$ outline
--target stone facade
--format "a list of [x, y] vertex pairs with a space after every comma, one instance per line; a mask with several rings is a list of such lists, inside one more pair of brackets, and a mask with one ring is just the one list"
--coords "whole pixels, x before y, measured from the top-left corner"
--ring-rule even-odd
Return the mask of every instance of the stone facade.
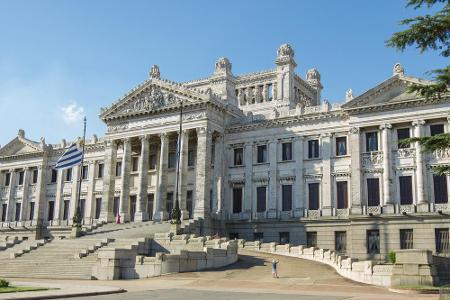
[[[322, 86], [320, 72], [311, 68], [304, 79], [295, 73], [296, 64], [292, 47], [284, 43], [278, 50], [274, 69], [250, 74], [234, 75], [228, 58], [219, 58], [211, 77], [182, 83], [176, 83], [162, 78], [158, 67], [153, 65], [148, 78], [109, 106], [101, 109], [100, 116], [108, 128], [104, 137], [93, 136], [86, 141], [85, 164], [69, 170], [55, 172], [52, 168], [69, 143], [49, 144], [43, 138], [38, 142], [27, 139], [23, 130], [19, 130], [17, 137], [0, 149], [0, 218], [2, 231], [14, 228], [59, 228], [70, 225], [77, 205], [78, 178], [82, 176], [80, 201], [85, 225], [100, 221], [113, 222], [119, 214], [122, 221], [167, 220], [176, 199], [180, 200], [183, 219], [198, 219], [209, 230], [240, 238], [313, 245], [329, 249], [342, 248], [341, 251], [358, 258], [383, 258], [389, 250], [412, 247], [440, 252], [448, 251], [450, 178], [433, 176], [432, 168], [450, 163], [450, 152], [422, 153], [419, 144], [404, 147], [398, 144], [398, 138], [429, 135], [450, 131], [449, 121], [450, 97], [446, 94], [439, 98], [427, 99], [405, 91], [411, 83], [428, 84], [425, 80], [407, 76], [401, 64], [395, 64], [392, 76], [357, 97], [350, 88], [343, 96], [343, 102], [331, 104], [321, 97]], [[176, 176], [176, 145], [179, 138], [180, 109], [183, 105], [183, 130], [181, 134], [180, 177]]]

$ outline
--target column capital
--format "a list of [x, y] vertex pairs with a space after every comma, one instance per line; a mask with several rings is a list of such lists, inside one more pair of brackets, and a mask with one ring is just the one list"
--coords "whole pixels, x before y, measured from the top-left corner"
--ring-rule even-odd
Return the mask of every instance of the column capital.
[[416, 120], [412, 122], [412, 126], [416, 127], [417, 126], [421, 126], [425, 125], [425, 121], [423, 120]]
[[131, 138], [130, 137], [126, 137], [122, 139], [122, 141], [125, 145], [125, 143], [130, 143], [131, 142]]
[[206, 134], [211, 132], [206, 128], [208, 127], [198, 127], [197, 129], [196, 127], [197, 134], [203, 134], [201, 135]]
[[359, 134], [360, 132], [360, 128], [358, 127], [352, 127], [349, 129], [349, 133], [352, 134]]
[[159, 136], [161, 141], [165, 141], [166, 142], [168, 140], [169, 136], [170, 135], [166, 132], [161, 132], [163, 133], [159, 133]]
[[141, 142], [145, 141], [149, 141], [150, 137], [150, 136], [149, 134], [145, 134], [140, 136], [139, 135], [139, 139]]
[[386, 124], [381, 124], [379, 127], [380, 130], [391, 129], [392, 127], [392, 125], [388, 123], [384, 123]]
[[333, 136], [333, 133], [325, 132], [327, 133], [321, 133], [320, 136], [322, 138], [328, 138]]

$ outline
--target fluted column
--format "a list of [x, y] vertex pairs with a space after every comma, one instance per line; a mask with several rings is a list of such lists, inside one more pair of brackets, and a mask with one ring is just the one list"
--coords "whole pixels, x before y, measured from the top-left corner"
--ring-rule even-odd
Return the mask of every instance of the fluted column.
[[95, 170], [97, 165], [97, 161], [89, 161], [88, 174], [88, 192], [86, 202], [86, 206], [87, 212], [85, 213], [85, 217], [88, 218], [94, 219], [95, 217], [95, 204], [96, 204], [94, 192], [95, 192]]
[[24, 221], [27, 220], [27, 216], [29, 199], [29, 191], [30, 183], [31, 171], [29, 167], [26, 167], [24, 171], [24, 178], [23, 185], [22, 200], [20, 216], [20, 221]]
[[321, 135], [322, 155], [322, 206], [321, 204], [322, 215], [327, 216], [332, 216], [332, 202], [333, 188], [331, 172], [331, 151], [332, 147], [331, 144], [331, 140], [332, 135], [330, 133], [326, 133]]
[[391, 207], [394, 203], [393, 204], [392, 191], [392, 165], [391, 160], [392, 162], [391, 155], [391, 132], [392, 124], [384, 124], [379, 127], [381, 131], [381, 137], [383, 156], [383, 196], [380, 202], [380, 206], [385, 206], [385, 210], [392, 211]]
[[14, 221], [14, 217], [13, 213], [15, 209], [15, 200], [14, 196], [16, 187], [16, 171], [12, 169], [10, 171], [10, 177], [9, 194], [7, 204], [7, 212], [6, 221]]
[[211, 180], [210, 176], [211, 164], [211, 151], [212, 137], [210, 132], [207, 127], [197, 128], [197, 153], [196, 176], [196, 194], [194, 214], [194, 219], [204, 219], [209, 217], [210, 209], [210, 192]]
[[167, 219], [168, 215], [166, 210], [166, 206], [167, 194], [166, 195], [167, 187], [167, 175], [168, 153], [168, 143], [169, 141], [167, 133], [160, 133], [160, 153], [158, 169], [157, 180], [157, 184], [156, 197], [153, 220], [157, 221], [161, 221]]
[[303, 163], [304, 157], [304, 138], [302, 135], [294, 140], [293, 157], [295, 160], [295, 172], [296, 178], [294, 192], [295, 192], [294, 203], [294, 217], [302, 217], [304, 214], [304, 210], [306, 202], [305, 196], [306, 194], [304, 180], [304, 167]]
[[114, 141], [106, 141], [105, 144], [104, 172], [103, 175], [103, 192], [101, 210], [100, 216], [100, 220], [110, 222], [114, 220], [115, 216], [114, 217], [113, 207], [115, 187], [115, 177], [117, 149], [117, 143]]
[[130, 177], [129, 177], [131, 169], [131, 142], [129, 138], [125, 138], [123, 141], [123, 150], [121, 176], [120, 186], [121, 186], [120, 206], [119, 213], [121, 217], [121, 222], [126, 222], [130, 220], [129, 209], [129, 203], [130, 181]]
[[222, 213], [223, 209], [223, 160], [224, 162], [223, 155], [224, 140], [223, 134], [219, 134], [221, 135], [216, 136], [215, 142], [214, 165], [214, 178], [215, 182], [214, 197], [216, 205], [215, 210], [216, 213], [219, 217]]
[[263, 85], [262, 96], [262, 102], [267, 102], [268, 100], [268, 91], [267, 86], [269, 85], [265, 84]]
[[[426, 177], [424, 173], [426, 168], [425, 163], [424, 154], [422, 150], [422, 147], [419, 142], [416, 142], [414, 146], [416, 150], [416, 165], [417, 203], [417, 207], [418, 211], [423, 212], [429, 212], [429, 200], [426, 194], [426, 185], [427, 187]], [[417, 120], [412, 123], [414, 130], [414, 137], [422, 137], [423, 133], [423, 127], [426, 121], [421, 120]]]
[[[72, 172], [71, 193], [70, 205], [69, 216], [69, 223], [72, 224], [74, 216], [80, 203], [77, 201], [81, 200], [79, 196], [79, 191], [78, 186], [80, 178], [81, 166], [82, 165], [79, 165], [72, 167]], [[80, 213], [82, 213], [81, 218], [82, 220], [84, 217], [83, 212]]]
[[146, 208], [147, 207], [148, 195], [147, 191], [148, 189], [148, 181], [149, 159], [149, 135], [145, 135], [140, 138], [141, 140], [141, 154], [139, 158], [139, 179], [137, 201], [136, 206], [135, 221], [146, 221], [149, 217], [149, 213]]
[[349, 133], [351, 165], [351, 214], [362, 214], [361, 197], [361, 154], [360, 135], [360, 131], [358, 127], [354, 127], [350, 129]]
[[[267, 218], [276, 218], [278, 215], [278, 210], [279, 208], [277, 204], [278, 200], [278, 177], [277, 173], [278, 173], [277, 169], [278, 161], [278, 139], [273, 139], [269, 141], [268, 151], [269, 165], [269, 182], [268, 193], [269, 197], [268, 202], [268, 213]], [[251, 184], [251, 182], [248, 183]]]
[[[35, 204], [35, 210], [33, 220], [35, 220], [36, 224], [40, 226], [42, 223], [45, 215], [45, 211], [47, 200], [46, 194], [47, 180], [48, 174], [51, 169], [48, 165], [48, 148], [44, 146], [44, 151], [43, 156], [42, 165], [38, 166], [38, 176], [36, 185]], [[38, 229], [36, 233], [36, 238], [39, 239], [41, 238], [41, 233]]]
[[180, 143], [180, 159], [179, 163], [180, 171], [180, 176], [176, 179], [179, 180], [178, 187], [179, 203], [182, 216], [182, 219], [189, 219], [189, 214], [187, 210], [186, 198], [187, 188], [187, 180], [186, 180], [188, 169], [187, 155], [188, 151], [189, 135], [189, 130], [183, 130], [181, 134]]
[[59, 169], [57, 172], [56, 191], [55, 195], [54, 212], [54, 223], [58, 223], [62, 217], [62, 211], [61, 213], [63, 200], [64, 175], [66, 171], [67, 170], [63, 170]]

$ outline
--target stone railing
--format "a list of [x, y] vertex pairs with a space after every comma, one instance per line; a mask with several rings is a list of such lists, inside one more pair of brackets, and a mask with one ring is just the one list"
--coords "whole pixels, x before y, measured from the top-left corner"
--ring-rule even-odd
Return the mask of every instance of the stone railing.
[[381, 165], [383, 161], [383, 152], [381, 151], [371, 151], [373, 152], [369, 152], [363, 153], [361, 154], [361, 158], [362, 166], [366, 168], [373, 167], [381, 167]]
[[276, 243], [262, 243], [258, 241], [248, 242], [240, 239], [239, 244], [244, 249], [294, 257], [311, 260], [330, 265], [342, 276], [358, 282], [386, 287], [402, 285], [430, 285], [437, 284], [439, 281], [437, 270], [433, 262], [433, 258], [430, 250], [400, 250], [396, 251], [396, 264], [387, 264], [369, 260], [365, 261], [358, 261], [342, 254], [339, 254], [332, 250], [322, 249], [312, 247], [285, 245], [279, 245]]
[[237, 253], [238, 245], [237, 241], [230, 241], [227, 239], [211, 239], [211, 237], [198, 237], [194, 235], [185, 234], [174, 236], [170, 234], [155, 234], [155, 238], [145, 245], [129, 249], [119, 248], [103, 248], [99, 250], [97, 263], [93, 268], [92, 277], [102, 280], [128, 279], [147, 278], [154, 277], [176, 272], [192, 272], [222, 267], [233, 263], [237, 261], [238, 257]]

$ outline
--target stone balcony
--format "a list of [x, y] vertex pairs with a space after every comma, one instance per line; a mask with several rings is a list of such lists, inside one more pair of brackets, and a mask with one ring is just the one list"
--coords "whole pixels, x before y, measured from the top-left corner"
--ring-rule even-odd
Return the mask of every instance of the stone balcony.
[[384, 160], [383, 152], [381, 151], [374, 151], [370, 152], [366, 152], [361, 154], [361, 159], [362, 167], [366, 169], [378, 168], [382, 168], [383, 158]]
[[442, 150], [437, 150], [431, 153], [430, 162], [432, 164], [446, 164], [450, 163], [450, 148]]
[[415, 165], [416, 151], [416, 149], [412, 148], [402, 148], [400, 149], [394, 150], [392, 153], [395, 161], [395, 165], [398, 166], [410, 166]]

